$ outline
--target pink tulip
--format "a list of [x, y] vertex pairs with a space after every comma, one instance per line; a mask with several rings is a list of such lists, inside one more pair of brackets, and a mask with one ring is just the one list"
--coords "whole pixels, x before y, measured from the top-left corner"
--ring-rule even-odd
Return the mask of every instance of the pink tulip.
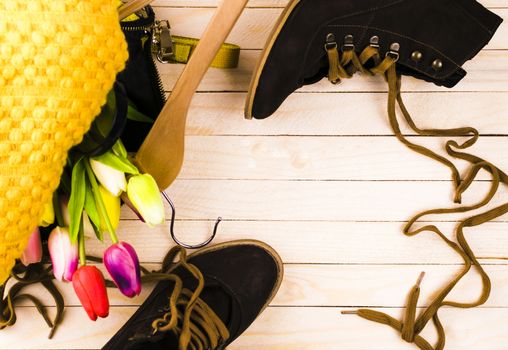
[[39, 228], [37, 227], [34, 231], [29, 239], [28, 244], [23, 253], [21, 257], [21, 261], [23, 265], [28, 266], [29, 264], [38, 263], [42, 260], [42, 245], [41, 241]]
[[56, 227], [50, 234], [48, 241], [48, 247], [52, 262], [54, 275], [57, 280], [62, 281], [72, 281], [72, 277], [78, 266], [78, 243], [71, 243], [68, 228]]
[[133, 297], [140, 294], [141, 289], [140, 272], [139, 261], [136, 253], [133, 247], [127, 243], [123, 242], [119, 242], [110, 246], [104, 253], [104, 262], [105, 266], [117, 287], [122, 293], [128, 297]]

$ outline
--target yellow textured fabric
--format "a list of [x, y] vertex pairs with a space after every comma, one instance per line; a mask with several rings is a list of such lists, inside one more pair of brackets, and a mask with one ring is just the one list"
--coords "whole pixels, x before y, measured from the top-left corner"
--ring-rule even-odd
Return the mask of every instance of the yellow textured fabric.
[[127, 56], [127, 45], [118, 23], [117, 4], [115, 0], [1, 0], [0, 5], [0, 285], [4, 282], [12, 267], [15, 259], [21, 256], [30, 234], [37, 225], [42, 214], [44, 205], [51, 200], [52, 194], [57, 187], [69, 149], [80, 141], [104, 103], [118, 72], [123, 69]]

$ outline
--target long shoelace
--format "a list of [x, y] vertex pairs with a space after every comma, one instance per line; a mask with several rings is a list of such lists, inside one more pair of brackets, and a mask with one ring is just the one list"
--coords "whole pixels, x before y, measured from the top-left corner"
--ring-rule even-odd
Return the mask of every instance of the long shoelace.
[[[172, 281], [174, 285], [170, 296], [167, 311], [163, 317], [153, 320], [152, 325], [153, 333], [162, 332], [172, 332], [179, 338], [179, 350], [197, 350], [216, 349], [230, 337], [229, 331], [222, 321], [215, 313], [200, 297], [203, 290], [205, 281], [201, 272], [195, 265], [188, 263], [185, 249], [179, 246], [175, 246], [169, 251], [164, 259], [161, 270], [150, 272], [143, 268], [143, 282], [154, 281]], [[176, 267], [185, 269], [198, 281], [195, 291], [184, 288], [182, 280], [178, 275], [171, 273]], [[175, 262], [177, 255], [179, 259]]]
[[[447, 129], [419, 129], [413, 121], [403, 102], [401, 94], [401, 77], [396, 71], [396, 63], [398, 59], [398, 45], [393, 44], [383, 59], [379, 52], [379, 46], [374, 44], [365, 48], [358, 57], [351, 42], [342, 48], [340, 53], [332, 37], [325, 46], [328, 55], [329, 67], [328, 80], [334, 84], [340, 82], [341, 78], [351, 78], [356, 71], [371, 75], [383, 75], [388, 83], [388, 113], [390, 124], [397, 139], [410, 149], [433, 159], [450, 168], [455, 191], [454, 202], [461, 203], [461, 196], [475, 180], [481, 169], [491, 173], [491, 182], [489, 191], [481, 201], [472, 205], [427, 210], [416, 215], [403, 227], [403, 233], [408, 236], [414, 236], [424, 232], [433, 232], [464, 259], [464, 269], [442, 289], [423, 312], [417, 317], [417, 308], [423, 272], [410, 292], [402, 322], [385, 313], [368, 309], [361, 309], [354, 311], [344, 311], [343, 314], [354, 314], [371, 321], [387, 325], [399, 332], [404, 340], [414, 344], [423, 350], [442, 350], [445, 346], [445, 332], [438, 315], [439, 309], [444, 306], [463, 308], [472, 308], [482, 305], [488, 300], [491, 289], [491, 280], [478, 261], [465, 237], [464, 228], [479, 226], [508, 212], [508, 203], [469, 217], [460, 221], [454, 232], [455, 242], [445, 236], [436, 226], [431, 224], [415, 229], [413, 227], [417, 221], [428, 215], [442, 214], [463, 213], [481, 208], [488, 205], [497, 192], [501, 183], [508, 184], [508, 176], [494, 165], [476, 156], [461, 151], [475, 144], [479, 136], [478, 130], [470, 127]], [[447, 155], [470, 162], [470, 167], [463, 179], [454, 164], [446, 158], [422, 146], [410, 142], [401, 132], [397, 118], [396, 108], [397, 103], [409, 127], [419, 135], [452, 137], [469, 136], [467, 140], [460, 144], [454, 140], [447, 140], [445, 148]], [[445, 300], [460, 280], [474, 267], [482, 278], [482, 293], [476, 300], [468, 303]], [[438, 339], [434, 346], [419, 335], [431, 319], [437, 331]]]
[[[23, 299], [27, 299], [31, 301], [42, 316], [51, 330], [49, 334], [48, 338], [52, 339], [57, 327], [61, 322], [63, 316], [64, 306], [64, 301], [62, 295], [53, 282], [53, 275], [50, 267], [45, 267], [42, 263], [32, 264], [26, 267], [18, 262], [13, 269], [9, 278], [4, 285], [0, 286], [0, 330], [13, 325], [16, 321], [15, 303]], [[26, 293], [21, 294], [24, 288], [30, 285], [38, 284], [39, 282], [50, 294], [54, 300], [56, 305], [56, 312], [55, 319], [51, 320], [42, 302], [36, 297], [30, 294]], [[16, 281], [6, 292], [7, 283], [11, 278]]]
[[[174, 284], [164, 316], [152, 322], [153, 334], [160, 332], [173, 332], [179, 340], [179, 350], [198, 350], [215, 349], [230, 337], [229, 331], [222, 321], [208, 305], [199, 297], [204, 287], [204, 277], [197, 267], [187, 262], [186, 250], [181, 247], [176, 246], [171, 248], [164, 259], [161, 270], [151, 272], [141, 266], [143, 282], [160, 281], [172, 281]], [[7, 282], [0, 287], [0, 330], [15, 324], [16, 320], [15, 303], [23, 299], [27, 299], [31, 301], [51, 329], [49, 339], [53, 336], [57, 327], [62, 322], [64, 307], [64, 300], [60, 292], [53, 282], [54, 277], [50, 265], [46, 267], [44, 263], [32, 264], [26, 267], [19, 262], [11, 272], [11, 278], [16, 281], [7, 291]], [[56, 316], [52, 322], [42, 302], [36, 297], [28, 293], [21, 294], [24, 288], [39, 283], [46, 289], [54, 299], [56, 306]], [[180, 267], [189, 272], [198, 282], [196, 289], [192, 291], [183, 287], [183, 282], [179, 276], [168, 272]], [[103, 263], [101, 258], [89, 256], [87, 259], [94, 262]], [[116, 287], [112, 281], [106, 280], [106, 286], [111, 287]], [[175, 261], [178, 255], [180, 260]]]

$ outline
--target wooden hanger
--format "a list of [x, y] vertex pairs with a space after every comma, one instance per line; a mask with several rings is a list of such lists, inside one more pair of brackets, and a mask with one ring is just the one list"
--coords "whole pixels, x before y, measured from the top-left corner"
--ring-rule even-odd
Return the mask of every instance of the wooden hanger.
[[118, 8], [119, 18], [121, 20], [122, 20], [153, 2], [155, 0], [131, 0]]
[[149, 133], [135, 157], [135, 161], [140, 169], [151, 174], [155, 179], [160, 189], [164, 190], [175, 180], [183, 164], [185, 139], [185, 129], [188, 110], [193, 96], [204, 75], [241, 14], [248, 0], [222, 0], [189, 61], [178, 80], [170, 96]]

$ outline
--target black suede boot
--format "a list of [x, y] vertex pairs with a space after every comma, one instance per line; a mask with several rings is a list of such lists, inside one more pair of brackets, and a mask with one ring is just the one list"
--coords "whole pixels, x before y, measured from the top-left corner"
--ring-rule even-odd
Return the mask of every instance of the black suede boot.
[[390, 51], [397, 55], [397, 73], [412, 76], [447, 87], [453, 87], [467, 74], [461, 67], [463, 63], [475, 56], [489, 41], [503, 19], [491, 12], [474, 0], [292, 0], [279, 19], [268, 41], [252, 80], [246, 104], [245, 116], [249, 119], [254, 118], [261, 119], [270, 116], [291, 93], [303, 85], [315, 83], [330, 74], [326, 46], [337, 45], [339, 53], [353, 49], [359, 56], [364, 48], [371, 46], [379, 48], [380, 58]]
[[[195, 349], [210, 350], [223, 349], [244, 332], [247, 328], [268, 305], [275, 295], [282, 281], [283, 269], [282, 261], [276, 252], [266, 244], [256, 241], [244, 240], [220, 244], [199, 250], [187, 257], [184, 249], [176, 246], [165, 257], [161, 271], [147, 274], [146, 280], [156, 280], [160, 281], [147, 299], [130, 319], [104, 347], [103, 350], [141, 349], [146, 350], [178, 350]], [[174, 261], [179, 254], [179, 261]]]

